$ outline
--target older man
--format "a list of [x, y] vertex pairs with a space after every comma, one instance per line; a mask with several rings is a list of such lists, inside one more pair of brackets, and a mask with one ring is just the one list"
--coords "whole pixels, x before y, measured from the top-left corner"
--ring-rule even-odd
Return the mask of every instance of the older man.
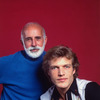
[[49, 78], [54, 85], [50, 88], [49, 88], [47, 92], [40, 97], [41, 100], [100, 100], [100, 87], [97, 83], [90, 81], [77, 78], [78, 74], [78, 70], [79, 64], [76, 54], [69, 48], [66, 46], [57, 46], [49, 50], [46, 54], [44, 58], [43, 64], [43, 68], [45, 73]]
[[23, 45], [24, 49], [23, 51], [15, 52], [17, 53], [8, 56], [2, 57], [0, 59], [0, 84], [3, 84], [3, 90], [1, 96], [1, 100], [38, 100], [40, 95], [43, 93], [44, 87], [43, 88], [44, 83], [40, 80], [42, 76], [41, 65], [43, 57], [45, 54], [45, 53], [44, 49], [47, 41], [47, 37], [45, 33], [45, 31], [43, 27], [37, 23], [36, 23], [30, 22], [32, 23], [27, 23], [23, 28], [21, 32], [21, 41]]

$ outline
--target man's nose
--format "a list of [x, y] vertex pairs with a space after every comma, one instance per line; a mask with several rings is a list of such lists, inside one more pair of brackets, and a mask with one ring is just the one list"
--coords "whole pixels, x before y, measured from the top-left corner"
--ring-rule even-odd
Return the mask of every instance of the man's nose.
[[38, 45], [36, 44], [36, 40], [34, 38], [32, 41], [32, 46], [36, 47], [34, 46]]
[[58, 71], [58, 75], [61, 76], [65, 75], [65, 72], [63, 68], [59, 68]]

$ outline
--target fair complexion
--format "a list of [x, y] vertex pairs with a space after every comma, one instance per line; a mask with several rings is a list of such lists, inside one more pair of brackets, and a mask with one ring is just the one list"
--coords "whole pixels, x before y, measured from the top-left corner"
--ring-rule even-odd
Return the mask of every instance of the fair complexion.
[[22, 35], [22, 41], [25, 52], [26, 50], [27, 55], [34, 59], [34, 58], [38, 58], [43, 52], [47, 41], [47, 37], [45, 36], [44, 38], [44, 34], [41, 26], [34, 24], [27, 26], [24, 30], [23, 34]]
[[61, 94], [62, 98], [59, 99], [62, 100], [62, 99], [65, 100], [65, 93], [67, 92], [71, 85], [74, 79], [73, 74], [75, 73], [75, 69], [74, 71], [72, 64], [72, 59], [68, 59], [65, 57], [61, 57], [59, 58], [55, 58], [51, 60], [50, 65], [49, 71], [48, 74], [50, 76], [51, 80], [55, 85], [60, 94]]
[[[36, 25], [32, 25], [28, 27], [24, 30], [23, 38], [25, 45], [26, 48], [40, 46], [38, 47], [42, 47], [44, 42], [45, 42], [45, 45], [47, 41], [47, 37], [44, 38], [42, 31], [42, 28], [40, 26]], [[35, 49], [30, 51], [35, 52], [39, 50], [37, 49]]]

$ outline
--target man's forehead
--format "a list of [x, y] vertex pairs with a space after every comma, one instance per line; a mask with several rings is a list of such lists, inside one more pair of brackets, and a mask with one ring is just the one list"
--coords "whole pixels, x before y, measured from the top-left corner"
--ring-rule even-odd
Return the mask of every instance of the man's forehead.
[[58, 57], [54, 58], [50, 61], [50, 65], [56, 65], [61, 63], [64, 64], [72, 64], [72, 59], [68, 59], [65, 57], [61, 57], [57, 58]]
[[24, 33], [25, 36], [31, 34], [29, 35], [34, 35], [32, 34], [42, 36], [43, 34], [42, 28], [40, 27], [35, 27], [31, 26], [26, 28], [25, 28], [23, 33]]
[[26, 27], [25, 26], [24, 31], [31, 30], [35, 30], [42, 31], [42, 27], [38, 25], [31, 25]]

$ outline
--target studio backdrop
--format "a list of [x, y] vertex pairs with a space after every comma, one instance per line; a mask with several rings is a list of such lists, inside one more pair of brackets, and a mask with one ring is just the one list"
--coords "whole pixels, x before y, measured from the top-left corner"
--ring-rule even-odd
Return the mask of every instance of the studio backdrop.
[[[40, 24], [45, 28], [46, 34], [48, 38], [47, 44], [45, 50], [46, 51], [50, 48], [54, 46], [63, 44], [69, 46], [77, 55], [80, 63], [79, 72], [79, 78], [91, 80], [99, 83], [100, 85], [100, 0], [1, 0], [0, 3], [0, 57], [6, 56], [14, 53], [23, 49], [23, 47], [20, 42], [20, 38], [21, 30], [24, 25], [29, 22], [36, 22]], [[2, 85], [0, 85], [0, 91], [2, 91]]]

